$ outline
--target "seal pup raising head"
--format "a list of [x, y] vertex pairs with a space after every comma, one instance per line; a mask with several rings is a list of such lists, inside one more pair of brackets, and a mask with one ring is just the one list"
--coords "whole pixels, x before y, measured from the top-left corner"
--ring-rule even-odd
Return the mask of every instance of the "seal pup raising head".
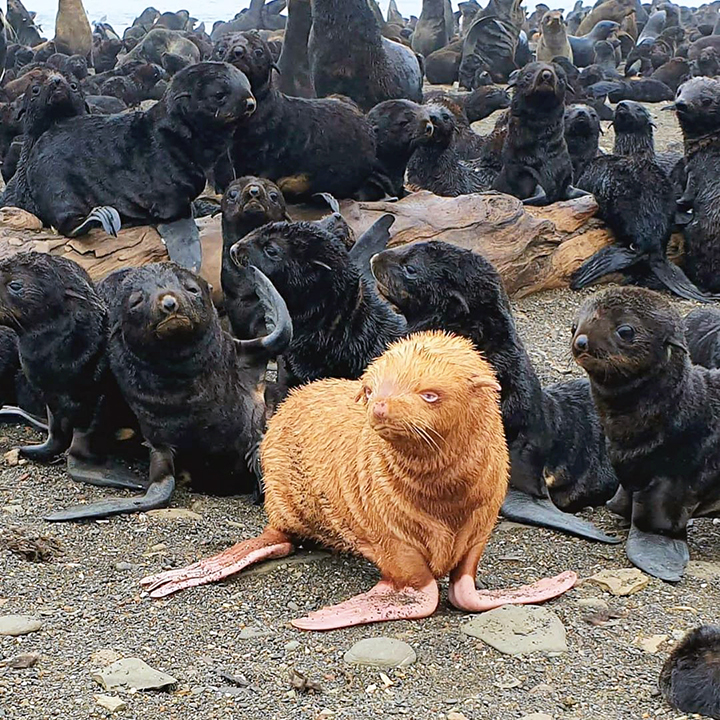
[[[434, 613], [439, 601], [438, 579], [450, 574], [449, 601], [456, 607], [473, 613], [508, 603], [530, 603], [556, 596], [574, 585], [575, 573], [566, 573], [511, 592], [475, 590], [475, 573], [507, 489], [508, 458], [498, 401], [498, 385], [491, 367], [466, 339], [440, 332], [418, 333], [395, 343], [370, 365], [360, 380], [323, 380], [295, 389], [271, 419], [261, 449], [269, 523], [261, 537], [242, 542], [210, 560], [142, 580], [153, 597], [163, 597], [180, 589], [221, 579], [261, 560], [288, 555], [301, 540], [312, 540], [336, 550], [363, 556], [380, 568], [381, 580], [371, 591], [293, 622], [301, 630], [325, 630], [387, 620], [424, 618]], [[328, 411], [333, 415], [333, 433], [327, 433]]]

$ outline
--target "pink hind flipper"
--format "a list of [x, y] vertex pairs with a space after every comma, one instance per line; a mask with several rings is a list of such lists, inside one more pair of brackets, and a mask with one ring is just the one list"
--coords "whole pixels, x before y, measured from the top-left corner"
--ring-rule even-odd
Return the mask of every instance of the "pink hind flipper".
[[252, 565], [268, 559], [284, 557], [291, 554], [294, 548], [288, 537], [278, 531], [266, 530], [260, 536], [239, 543], [217, 555], [204, 559], [186, 567], [143, 578], [140, 582], [150, 593], [152, 598], [161, 598], [186, 588], [211, 583], [229, 577]]
[[571, 571], [566, 571], [554, 577], [542, 579], [532, 584], [509, 590], [476, 590], [474, 577], [464, 574], [455, 580], [451, 579], [449, 594], [450, 601], [456, 608], [471, 612], [482, 612], [508, 604], [529, 604], [540, 603], [558, 596], [570, 590], [577, 583], [577, 574]]
[[439, 601], [439, 591], [435, 579], [420, 589], [409, 587], [398, 589], [388, 582], [383, 580], [367, 592], [339, 604], [323, 608], [304, 617], [290, 622], [294, 627], [304, 630], [329, 630], [371, 623], [404, 619], [420, 619], [432, 615], [436, 609]]

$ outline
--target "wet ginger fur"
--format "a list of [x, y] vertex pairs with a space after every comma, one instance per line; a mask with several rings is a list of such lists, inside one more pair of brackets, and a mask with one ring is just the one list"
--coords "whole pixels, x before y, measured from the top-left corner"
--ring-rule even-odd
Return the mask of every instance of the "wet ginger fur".
[[[499, 386], [491, 368], [468, 340], [439, 331], [420, 333], [394, 343], [370, 365], [360, 380], [323, 379], [294, 390], [270, 421], [261, 449], [269, 523], [260, 538], [244, 541], [217, 556], [186, 568], [143, 579], [153, 597], [163, 597], [183, 588], [218, 580], [266, 558], [287, 556], [300, 541], [311, 540], [338, 551], [362, 556], [377, 565], [382, 579], [371, 591], [293, 622], [299, 629], [324, 630], [386, 620], [424, 618], [434, 613], [440, 597], [436, 580], [450, 574], [449, 602], [462, 610], [481, 611], [510, 602], [533, 602], [555, 596], [572, 586], [576, 577], [570, 573], [507, 593], [475, 590], [476, 569], [495, 522], [507, 488], [509, 462], [499, 405]], [[328, 411], [332, 412], [332, 432], [328, 427]]]

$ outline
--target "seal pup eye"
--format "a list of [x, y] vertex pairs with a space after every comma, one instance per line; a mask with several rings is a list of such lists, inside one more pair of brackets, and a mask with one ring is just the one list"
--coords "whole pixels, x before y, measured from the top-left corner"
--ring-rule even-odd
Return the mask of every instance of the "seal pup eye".
[[439, 400], [439, 395], [432, 391], [425, 391], [420, 393], [420, 397], [428, 403], [433, 403]]
[[574, 336], [576, 334], [577, 330], [577, 324], [575, 323], [573, 323], [571, 327], [571, 334]]
[[187, 287], [186, 285], [186, 289], [190, 294], [195, 295], [199, 295], [200, 293], [200, 288], [194, 285], [188, 285]]
[[264, 247], [264, 252], [266, 256], [272, 259], [279, 257], [280, 253], [278, 249], [272, 244], [269, 244]]
[[16, 294], [21, 292], [23, 288], [23, 283], [19, 280], [13, 280], [8, 283], [7, 287], [11, 292]]
[[254, 51], [255, 56], [258, 57], [262, 57], [264, 54], [264, 52], [262, 48], [256, 48]]
[[403, 269], [406, 276], [411, 277], [413, 277], [417, 276], [417, 268], [411, 265], [405, 265]]
[[133, 309], [138, 307], [142, 304], [144, 299], [142, 292], [136, 291], [131, 294], [129, 298], [129, 306]]
[[626, 342], [629, 342], [633, 340], [635, 336], [635, 332], [633, 328], [629, 325], [624, 324], [618, 327], [616, 331], [617, 336], [622, 340]]
[[277, 193], [273, 192], [272, 191], [269, 195], [269, 197], [272, 202], [276, 202], [279, 200], [279, 196]]
[[218, 101], [222, 101], [226, 98], [227, 94], [225, 90], [220, 90], [215, 93], [215, 97]]
[[32, 95], [36, 96], [40, 94], [41, 90], [41, 87], [38, 85], [36, 85], [32, 87]]
[[73, 82], [69, 84], [72, 91], [76, 91], [78, 90], [78, 86], [77, 83]]

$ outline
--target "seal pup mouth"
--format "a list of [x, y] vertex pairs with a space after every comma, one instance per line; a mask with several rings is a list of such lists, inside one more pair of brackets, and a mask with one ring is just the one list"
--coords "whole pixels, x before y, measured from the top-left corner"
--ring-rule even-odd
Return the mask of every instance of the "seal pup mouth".
[[193, 323], [187, 315], [178, 314], [174, 314], [158, 322], [155, 327], [155, 334], [161, 339], [181, 332], [183, 333], [192, 331], [194, 327]]
[[539, 92], [555, 92], [557, 79], [555, 73], [548, 69], [545, 69], [538, 73], [533, 84], [533, 90]]

